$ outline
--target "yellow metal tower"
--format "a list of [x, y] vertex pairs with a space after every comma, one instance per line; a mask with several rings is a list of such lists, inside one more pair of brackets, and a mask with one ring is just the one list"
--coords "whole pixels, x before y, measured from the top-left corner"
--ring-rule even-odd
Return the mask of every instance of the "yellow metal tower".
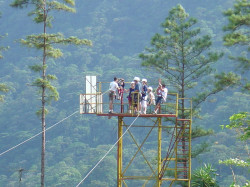
[[[108, 96], [102, 97], [106, 93], [101, 91], [102, 87], [104, 87], [104, 83], [99, 82], [99, 87], [95, 86], [95, 89], [94, 93], [80, 94], [80, 113], [84, 114], [89, 113], [95, 114], [99, 116], [116, 117], [118, 118], [118, 134], [117, 155], [117, 187], [140, 186], [153, 186], [157, 187], [164, 186], [171, 186], [178, 182], [182, 182], [190, 186], [191, 176], [191, 136], [192, 114], [192, 101], [190, 100], [187, 108], [185, 108], [186, 119], [180, 119], [178, 116], [178, 103], [185, 98], [178, 98], [178, 94], [168, 94], [168, 98], [166, 103], [161, 105], [160, 114], [151, 114], [151, 108], [148, 108], [148, 114], [141, 114], [129, 113], [128, 103], [124, 102], [122, 98], [115, 103], [114, 102], [116, 113], [108, 114]], [[140, 133], [140, 137], [135, 137], [131, 129], [128, 129], [129, 125], [125, 122], [137, 117], [136, 122], [141, 122], [144, 124], [133, 124], [132, 129], [136, 128], [143, 132], [148, 131], [145, 133]], [[132, 166], [139, 154], [143, 162], [140, 161], [140, 165], [144, 164], [148, 168], [141, 171]], [[124, 153], [124, 147], [126, 144], [124, 140], [123, 134], [126, 129], [130, 138], [130, 148], [126, 148], [127, 153]], [[147, 141], [148, 144], [155, 143], [155, 148], [152, 150], [151, 157], [144, 153], [148, 151], [144, 148]], [[131, 173], [140, 173], [137, 175], [131, 175]], [[141, 143], [137, 140], [141, 138]], [[128, 171], [132, 168], [133, 172]]]

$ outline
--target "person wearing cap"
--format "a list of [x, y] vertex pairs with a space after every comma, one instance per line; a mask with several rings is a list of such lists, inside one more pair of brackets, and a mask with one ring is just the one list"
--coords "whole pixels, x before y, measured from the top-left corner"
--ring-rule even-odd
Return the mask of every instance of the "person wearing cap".
[[161, 80], [159, 78], [159, 85], [156, 92], [157, 92], [157, 97], [155, 109], [153, 113], [156, 114], [157, 114], [158, 109], [159, 109], [161, 104], [166, 101], [168, 92], [168, 89], [167, 89], [165, 84], [161, 84]]
[[118, 80], [115, 76], [114, 78], [114, 82], [113, 80], [110, 84], [109, 91], [109, 113], [113, 113], [113, 102], [116, 95], [116, 90], [120, 89], [119, 88], [118, 83], [117, 84]]
[[129, 108], [129, 113], [131, 113], [132, 105], [132, 92], [134, 92], [135, 88], [135, 82], [132, 81], [130, 85], [130, 87], [128, 91], [129, 93], [127, 97], [128, 98]]
[[148, 87], [148, 105], [155, 105], [155, 96], [153, 92], [153, 88], [152, 87]]
[[148, 98], [147, 91], [147, 87], [148, 89], [147, 84], [147, 79], [143, 78], [145, 79], [142, 79], [142, 89], [141, 96], [142, 94], [141, 101], [142, 114], [146, 114], [147, 108], [147, 96]]
[[141, 101], [140, 103], [141, 99], [140, 100], [141, 96], [141, 92], [142, 88], [140, 81], [140, 78], [138, 77], [134, 77], [135, 87], [135, 89], [133, 93], [134, 93], [134, 99], [133, 97], [135, 105], [134, 108], [135, 106], [135, 111], [139, 113], [140, 113], [141, 109]]

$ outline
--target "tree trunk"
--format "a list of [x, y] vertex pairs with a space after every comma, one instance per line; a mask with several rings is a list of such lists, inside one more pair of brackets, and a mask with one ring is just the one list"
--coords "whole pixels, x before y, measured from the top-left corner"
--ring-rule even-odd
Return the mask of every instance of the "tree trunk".
[[[45, 134], [46, 127], [45, 118], [45, 102], [46, 104], [45, 97], [45, 92], [46, 88], [44, 84], [42, 87], [42, 141], [41, 158], [41, 187], [44, 187], [45, 175], [45, 141], [46, 143]], [[46, 69], [44, 68], [46, 63], [46, 40], [45, 36], [46, 32], [46, 20], [47, 16], [46, 11], [46, 0], [43, 0], [44, 4], [43, 8], [44, 14], [44, 38], [43, 45], [44, 43], [43, 50], [43, 69], [42, 76], [44, 82], [46, 78]]]
[[[182, 53], [182, 65], [181, 70], [182, 68], [181, 79], [181, 99], [182, 97], [181, 104], [181, 119], [185, 119], [186, 118], [185, 113], [185, 99], [184, 101], [185, 95], [185, 73], [184, 75], [185, 69], [185, 63], [184, 46], [184, 38], [183, 34], [184, 34], [182, 30], [182, 42], [183, 42], [181, 47]], [[185, 129], [185, 122], [183, 121], [181, 122], [181, 126], [183, 129], [183, 136], [181, 140], [182, 142], [182, 153], [184, 158], [186, 158], [186, 154], [187, 152], [186, 148]], [[186, 170], [187, 170], [187, 160], [184, 159], [183, 162], [183, 169]], [[186, 179], [188, 178], [188, 174], [187, 172], [183, 172], [184, 177], [182, 177]]]

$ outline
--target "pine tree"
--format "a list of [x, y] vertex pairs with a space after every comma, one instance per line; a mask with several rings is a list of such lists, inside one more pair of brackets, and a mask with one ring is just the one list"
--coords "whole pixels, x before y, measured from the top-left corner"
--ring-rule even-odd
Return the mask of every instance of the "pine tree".
[[[4, 83], [0, 83], [0, 92], [5, 92], [5, 93], [9, 91], [9, 87], [5, 84]], [[8, 49], [8, 47], [0, 46], [0, 59], [2, 59], [3, 58], [2, 51], [4, 51]], [[0, 95], [0, 102], [4, 101], [4, 95]], [[0, 40], [5, 37], [4, 35], [0, 35]], [[1, 17], [1, 11], [0, 13], [0, 19]]]
[[[228, 24], [222, 29], [226, 32], [227, 32], [224, 36], [223, 41], [224, 39], [224, 45], [229, 46], [227, 47], [236, 46], [234, 47], [239, 46], [241, 51], [243, 51], [240, 56], [235, 57], [231, 56], [230, 58], [238, 62], [238, 65], [242, 72], [248, 72], [250, 67], [250, 61], [249, 57], [250, 45], [249, 47], [250, 39], [249, 29], [250, 23], [250, 4], [249, 0], [236, 0], [236, 2], [233, 9], [228, 9], [228, 10], [224, 12], [224, 14], [228, 19]], [[247, 80], [247, 82], [246, 87], [249, 92], [250, 86]]]
[[[151, 42], [151, 48], [147, 48], [145, 53], [140, 54], [140, 58], [142, 59], [142, 65], [155, 70], [178, 92], [180, 98], [193, 98], [193, 109], [194, 113], [198, 114], [200, 104], [206, 100], [211, 95], [223, 90], [228, 86], [235, 83], [238, 79], [237, 77], [226, 75], [227, 74], [219, 75], [224, 77], [223, 82], [215, 82], [216, 78], [210, 78], [210, 75], [214, 73], [212, 65], [222, 57], [223, 53], [213, 52], [211, 50], [211, 37], [207, 35], [201, 37], [200, 29], [194, 26], [198, 21], [194, 18], [190, 18], [181, 5], [178, 5], [171, 9], [168, 16], [162, 24], [164, 35], [158, 33], [153, 36]], [[184, 119], [189, 115], [185, 110], [186, 100], [180, 100], [180, 110], [179, 112], [180, 118]], [[192, 133], [193, 138], [209, 134], [208, 132], [197, 129], [197, 133]], [[202, 80], [205, 81], [206, 78], [207, 82], [203, 85]], [[184, 167], [186, 167], [186, 163], [184, 163]]]
[[41, 109], [36, 112], [41, 117], [42, 127], [42, 139], [41, 162], [41, 185], [42, 187], [46, 184], [44, 183], [45, 179], [45, 134], [46, 126], [45, 119], [48, 112], [46, 108], [46, 104], [48, 104], [53, 100], [57, 101], [59, 98], [59, 94], [56, 88], [50, 82], [57, 79], [55, 75], [47, 74], [46, 73], [48, 66], [47, 62], [48, 58], [58, 58], [63, 55], [62, 51], [54, 46], [71, 44], [78, 45], [85, 45], [89, 46], [92, 45], [91, 41], [84, 39], [80, 39], [73, 36], [66, 38], [60, 33], [51, 34], [47, 32], [47, 29], [52, 26], [52, 19], [51, 12], [56, 11], [76, 12], [75, 7], [75, 0], [63, 0], [59, 1], [51, 0], [14, 0], [11, 5], [12, 7], [21, 8], [32, 6], [33, 9], [28, 15], [33, 17], [34, 22], [38, 24], [43, 24], [43, 29], [41, 34], [27, 36], [26, 39], [21, 39], [21, 43], [27, 47], [37, 49], [42, 51], [42, 62], [34, 65], [30, 67], [33, 72], [39, 73], [40, 77], [39, 77], [31, 84], [38, 88], [41, 99]]

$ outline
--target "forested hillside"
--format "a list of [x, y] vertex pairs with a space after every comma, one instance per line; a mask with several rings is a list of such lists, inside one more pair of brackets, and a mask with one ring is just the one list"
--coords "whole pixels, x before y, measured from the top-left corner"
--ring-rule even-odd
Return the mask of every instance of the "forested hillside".
[[[156, 85], [159, 78], [165, 79], [154, 68], [142, 66], [142, 60], [138, 55], [146, 52], [145, 48], [151, 47], [151, 39], [156, 33], [165, 34], [161, 26], [169, 14], [170, 10], [180, 4], [190, 16], [197, 19], [197, 23], [191, 28], [200, 28], [200, 36], [211, 35], [211, 51], [225, 54], [216, 63], [212, 64], [213, 71], [207, 76], [194, 83], [199, 86], [189, 93], [191, 97], [202, 88], [200, 84], [217, 74], [233, 72], [249, 81], [249, 64], [240, 69], [238, 63], [230, 57], [244, 53], [249, 59], [249, 51], [243, 45], [227, 46], [223, 45], [223, 27], [229, 23], [223, 12], [234, 6], [235, 0], [164, 0], [90, 0], [76, 0], [76, 13], [57, 12], [53, 13], [52, 27], [47, 29], [48, 33], [62, 33], [67, 37], [73, 36], [92, 41], [92, 46], [71, 46], [55, 45], [63, 51], [63, 56], [57, 59], [49, 59], [47, 63], [47, 73], [56, 75], [57, 79], [53, 83], [59, 93], [59, 101], [54, 101], [47, 107], [49, 112], [46, 118], [47, 129], [62, 120], [64, 121], [46, 132], [46, 145], [45, 186], [56, 186], [65, 187], [77, 185], [117, 140], [117, 118], [109, 119], [92, 115], [85, 115], [79, 114], [79, 94], [85, 93], [85, 75], [96, 75], [98, 80], [102, 82], [111, 82], [114, 76], [123, 77], [126, 81], [131, 82], [135, 76], [148, 79], [149, 85]], [[41, 108], [41, 102], [38, 91], [32, 84], [37, 75], [28, 67], [42, 60], [42, 56], [39, 50], [28, 48], [20, 44], [19, 40], [24, 38], [28, 35], [42, 33], [42, 26], [33, 22], [32, 17], [26, 15], [32, 10], [31, 6], [17, 9], [10, 6], [11, 1], [0, 0], [0, 57], [0, 84], [7, 85], [8, 92], [0, 90], [0, 95], [4, 95], [4, 101], [0, 103], [0, 186], [8, 187], [25, 186], [29, 187], [40, 186], [41, 134], [36, 137], [9, 151], [5, 151], [41, 132], [41, 121], [35, 112]], [[243, 141], [238, 138], [239, 130], [222, 128], [230, 122], [228, 117], [240, 112], [249, 112], [250, 97], [249, 92], [234, 84], [234, 86], [227, 86], [217, 93], [210, 96], [199, 106], [198, 111], [193, 120], [193, 129], [202, 128], [214, 133], [209, 135], [194, 138], [192, 144], [193, 148], [203, 145], [205, 149], [192, 159], [192, 171], [194, 172], [209, 162], [216, 171], [216, 179], [219, 186], [227, 187], [234, 182], [231, 166], [235, 175], [235, 179], [238, 185], [244, 186], [250, 178], [249, 169], [249, 139]], [[114, 149], [81, 185], [91, 187], [111, 187], [116, 186], [116, 163], [116, 150]], [[219, 164], [219, 160], [225, 160], [232, 158], [248, 161], [247, 167]], [[154, 154], [157, 148], [149, 142], [144, 147], [144, 151], [152, 154], [151, 162], [154, 162]], [[143, 170], [143, 162], [136, 162], [130, 173], [139, 175]], [[128, 143], [124, 150], [124, 160], [134, 147], [130, 146], [132, 142], [124, 137], [124, 143]], [[177, 92], [174, 86], [166, 82], [170, 92]], [[140, 143], [140, 130], [132, 131]], [[137, 186], [138, 184], [131, 181], [128, 186]], [[140, 119], [142, 123], [149, 123], [146, 119]], [[247, 127], [249, 128], [249, 117], [248, 115]], [[19, 172], [22, 167], [22, 177]], [[226, 81], [220, 83], [227, 85]], [[211, 85], [207, 84], [208, 90]], [[245, 28], [249, 30], [249, 25]]]

